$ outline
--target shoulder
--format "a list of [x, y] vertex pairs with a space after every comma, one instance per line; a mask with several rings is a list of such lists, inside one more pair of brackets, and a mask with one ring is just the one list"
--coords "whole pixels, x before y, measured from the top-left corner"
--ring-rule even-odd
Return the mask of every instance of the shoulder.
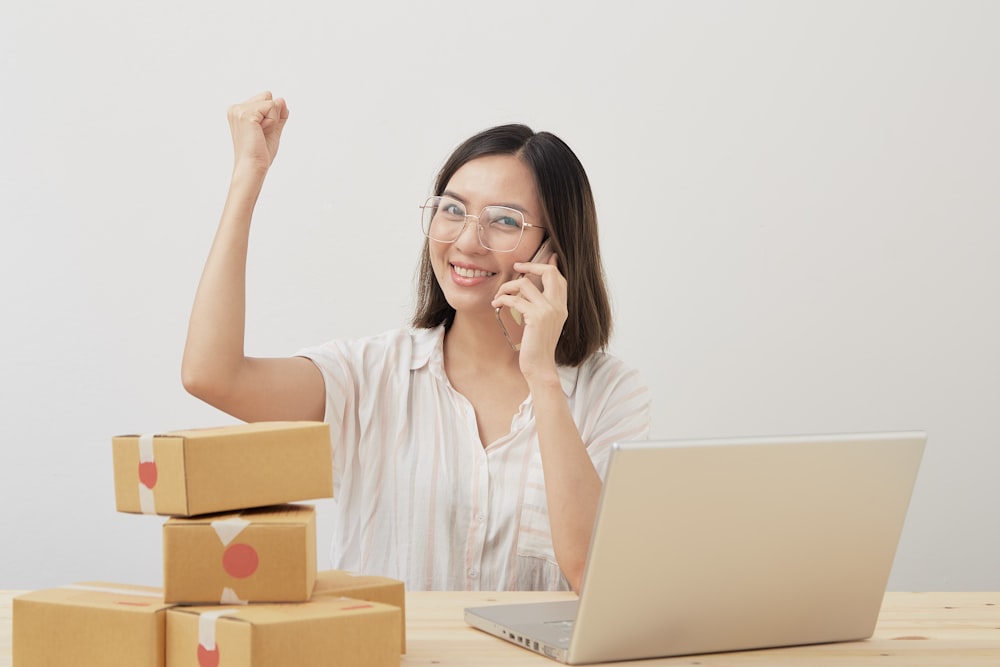
[[603, 470], [609, 448], [613, 443], [630, 440], [641, 440], [648, 437], [651, 422], [652, 402], [650, 390], [638, 371], [613, 354], [602, 351], [590, 355], [576, 370], [576, 382], [570, 401], [575, 420], [592, 459], [599, 470]]
[[[567, 396], [573, 396], [578, 406], [588, 409], [600, 409], [615, 406], [629, 406], [629, 409], [643, 413], [648, 412], [651, 400], [649, 388], [639, 371], [615, 355], [602, 351], [593, 354], [575, 369], [562, 368], [562, 377]], [[567, 384], [567, 374], [568, 370], [575, 370], [572, 389]]]
[[623, 383], [636, 387], [642, 387], [646, 386], [639, 372], [620, 358], [605, 351], [599, 351], [589, 356], [577, 369], [577, 384], [586, 387], [617, 385]]

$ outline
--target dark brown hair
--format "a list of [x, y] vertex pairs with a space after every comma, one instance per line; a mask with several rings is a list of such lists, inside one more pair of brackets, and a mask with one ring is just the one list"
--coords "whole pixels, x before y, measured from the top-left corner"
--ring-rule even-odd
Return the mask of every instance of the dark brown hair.
[[[568, 317], [556, 350], [556, 362], [562, 365], [577, 366], [593, 353], [606, 347], [611, 333], [611, 311], [599, 249], [596, 209], [588, 177], [580, 161], [567, 144], [551, 133], [534, 131], [525, 125], [513, 124], [495, 127], [476, 134], [458, 146], [438, 173], [434, 188], [434, 195], [441, 195], [453, 175], [467, 162], [483, 156], [503, 154], [512, 155], [522, 160], [533, 174], [543, 208], [543, 216], [552, 248], [558, 258], [558, 267], [566, 279]], [[425, 241], [419, 268], [416, 311], [411, 324], [419, 328], [432, 328], [441, 324], [450, 327], [456, 312], [447, 302], [434, 274], [429, 257], [429, 243]]]

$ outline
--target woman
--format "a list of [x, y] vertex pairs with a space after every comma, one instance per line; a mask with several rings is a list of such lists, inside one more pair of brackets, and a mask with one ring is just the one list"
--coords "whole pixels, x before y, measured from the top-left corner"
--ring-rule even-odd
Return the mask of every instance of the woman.
[[335, 341], [308, 349], [291, 358], [253, 358], [244, 356], [245, 272], [251, 215], [289, 113], [285, 101], [266, 92], [228, 110], [235, 155], [230, 190], [194, 303], [183, 360], [183, 386], [194, 395], [241, 420], [327, 420], [333, 432], [336, 499], [332, 567], [403, 579], [409, 589], [579, 589], [609, 448], [615, 442], [648, 436], [649, 394], [636, 373], [603, 351], [610, 333], [610, 313], [599, 254], [595, 208], [586, 174], [573, 152], [555, 136], [515, 125], [490, 129], [461, 144], [439, 173], [434, 194], [422, 207], [425, 240], [414, 326], [356, 341]]

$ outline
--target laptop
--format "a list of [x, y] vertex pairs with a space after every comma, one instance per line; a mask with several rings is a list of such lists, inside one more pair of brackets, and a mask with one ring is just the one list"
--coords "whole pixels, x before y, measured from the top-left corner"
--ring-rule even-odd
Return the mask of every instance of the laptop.
[[927, 438], [923, 432], [886, 433], [618, 443], [611, 452], [579, 598], [566, 601], [493, 605], [465, 608], [465, 621], [471, 626], [564, 663], [579, 664], [856, 640], [872, 636]]

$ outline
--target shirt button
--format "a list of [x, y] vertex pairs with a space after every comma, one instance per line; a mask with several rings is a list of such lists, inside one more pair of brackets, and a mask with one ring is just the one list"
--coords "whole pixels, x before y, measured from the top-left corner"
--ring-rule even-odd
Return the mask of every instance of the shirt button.
[[474, 578], [478, 576], [478, 572], [475, 568], [471, 568], [468, 572], [469, 577]]
[[476, 520], [481, 523], [486, 521], [486, 515], [481, 513], [476, 516]]

